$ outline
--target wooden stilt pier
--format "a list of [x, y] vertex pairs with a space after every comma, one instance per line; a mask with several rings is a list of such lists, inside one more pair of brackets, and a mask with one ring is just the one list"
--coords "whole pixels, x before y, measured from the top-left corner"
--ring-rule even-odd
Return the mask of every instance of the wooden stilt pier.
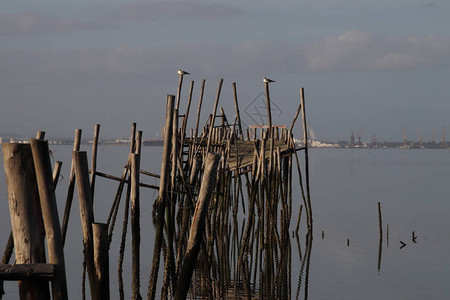
[[[121, 176], [101, 172], [97, 167], [100, 125], [95, 125], [90, 168], [86, 152], [80, 151], [81, 129], [76, 131], [62, 226], [58, 222], [54, 192], [61, 166], [57, 164], [52, 178], [49, 160], [45, 157], [46, 145], [41, 133], [41, 139], [31, 139], [31, 145], [3, 144], [4, 163], [7, 176], [13, 239], [17, 266], [7, 265], [9, 261], [1, 261], [0, 280], [20, 280], [19, 295], [30, 292], [37, 295], [34, 299], [44, 299], [49, 296], [49, 287], [38, 283], [51, 281], [53, 299], [67, 299], [66, 277], [63, 248], [65, 243], [75, 184], [77, 184], [85, 266], [92, 299], [108, 299], [112, 296], [109, 246], [112, 240], [124, 188], [123, 222], [117, 272], [120, 299], [125, 299], [125, 291], [130, 289], [131, 299], [142, 299], [141, 261], [151, 262], [146, 299], [180, 299], [202, 297], [212, 299], [259, 298], [288, 299], [291, 292], [291, 239], [289, 234], [293, 209], [293, 167], [295, 158], [300, 181], [302, 205], [295, 205], [305, 210], [308, 248], [312, 241], [312, 219], [309, 183], [308, 150], [304, 90], [300, 89], [300, 105], [290, 127], [274, 125], [272, 118], [268, 81], [263, 84], [266, 95], [267, 123], [256, 127], [246, 128], [241, 120], [236, 83], [232, 84], [236, 118], [228, 116], [223, 108], [219, 108], [223, 79], [219, 80], [213, 111], [204, 125], [199, 126], [206, 80], [202, 81], [194, 129], [188, 130], [188, 120], [195, 82], [190, 83], [184, 115], [180, 115], [182, 100], [182, 84], [184, 73], [180, 72], [177, 95], [168, 95], [166, 101], [166, 114], [161, 166], [159, 174], [143, 170], [141, 151], [142, 131], [137, 131], [137, 124], [133, 123], [130, 142], [130, 152]], [[93, 204], [98, 184], [97, 176], [118, 182], [118, 188], [106, 220], [97, 220]], [[155, 229], [152, 255], [142, 256], [141, 242], [142, 229], [140, 223], [143, 218], [152, 218]], [[293, 136], [295, 122], [301, 111], [304, 144], [297, 148]], [[124, 270], [128, 219], [131, 223], [131, 270]], [[140, 188], [158, 189], [157, 199], [141, 199]], [[142, 201], [153, 201], [152, 213], [141, 211]], [[131, 286], [124, 286], [123, 272], [130, 274]], [[48, 260], [43, 247], [44, 232], [47, 236]], [[303, 151], [305, 166], [301, 166], [297, 151]], [[149, 176], [158, 180], [158, 184], [144, 183]], [[296, 235], [300, 227], [300, 210], [295, 229]], [[27, 162], [27, 166], [17, 163], [22, 160]], [[31, 227], [39, 229], [30, 232]]]

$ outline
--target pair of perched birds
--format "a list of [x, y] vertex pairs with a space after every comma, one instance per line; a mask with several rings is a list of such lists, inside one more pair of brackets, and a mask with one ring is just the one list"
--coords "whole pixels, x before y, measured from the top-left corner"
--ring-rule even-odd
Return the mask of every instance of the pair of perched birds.
[[[178, 74], [181, 75], [186, 75], [190, 74], [190, 73], [181, 69], [178, 69]], [[263, 82], [268, 83], [275, 82], [275, 81], [265, 77], [263, 78]]]

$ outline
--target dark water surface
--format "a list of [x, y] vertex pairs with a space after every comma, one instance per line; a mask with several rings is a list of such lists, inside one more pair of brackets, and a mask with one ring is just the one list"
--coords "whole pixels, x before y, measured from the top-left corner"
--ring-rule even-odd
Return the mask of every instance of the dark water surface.
[[[450, 299], [450, 286], [447, 282], [450, 276], [450, 151], [427, 149], [420, 150], [336, 149], [310, 149], [311, 192], [313, 209], [314, 235], [309, 271], [303, 270], [300, 287], [298, 286], [301, 264], [298, 254], [296, 241], [292, 238], [292, 298], [305, 299], [305, 294], [311, 299]], [[81, 299], [82, 239], [77, 198], [75, 194], [65, 250], [65, 256], [70, 299]], [[151, 220], [152, 204], [157, 195], [153, 190], [141, 189], [141, 272], [141, 293], [145, 299], [153, 247], [154, 230]], [[121, 175], [128, 156], [128, 146], [102, 146], [99, 150], [98, 170], [117, 176]], [[117, 182], [98, 178], [96, 184], [94, 210], [96, 222], [105, 222], [117, 187]], [[54, 158], [63, 161], [62, 175], [57, 190], [57, 199], [61, 217], [66, 197], [72, 146], [51, 146]], [[122, 229], [123, 209], [122, 203], [110, 251], [111, 299], [118, 299], [117, 276], [117, 260]], [[0, 177], [0, 247], [2, 252], [10, 231], [9, 213], [2, 159]], [[162, 147], [144, 147], [141, 168], [159, 174]], [[125, 299], [130, 299], [130, 237], [128, 237], [124, 268]], [[6, 282], [4, 299], [17, 299], [17, 282]], [[377, 202], [381, 202], [384, 235], [380, 255]], [[296, 193], [291, 229], [295, 228], [298, 210], [302, 198]], [[303, 215], [300, 237], [300, 245], [305, 252], [305, 224]], [[158, 181], [142, 175], [141, 182], [158, 185]], [[413, 230], [417, 236], [416, 244], [412, 240]], [[389, 224], [389, 242], [385, 236]], [[407, 244], [400, 250], [400, 241]], [[83, 146], [84, 150], [90, 151], [88, 146]], [[295, 175], [294, 183], [299, 182]]]

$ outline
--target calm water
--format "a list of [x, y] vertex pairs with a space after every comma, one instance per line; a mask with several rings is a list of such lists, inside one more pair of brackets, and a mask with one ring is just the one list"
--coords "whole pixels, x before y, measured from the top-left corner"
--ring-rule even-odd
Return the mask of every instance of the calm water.
[[[450, 286], [447, 282], [450, 275], [450, 150], [311, 149], [311, 190], [313, 207], [314, 233], [307, 290], [308, 299], [450, 299]], [[65, 251], [70, 298], [80, 299], [82, 250], [77, 196], [73, 205]], [[147, 284], [153, 247], [153, 226], [149, 217], [156, 194], [152, 191], [141, 189], [142, 268], [141, 294], [146, 296]], [[128, 147], [106, 146], [99, 149], [98, 171], [120, 176], [127, 158]], [[118, 183], [98, 178], [96, 187], [95, 218], [97, 222], [105, 222]], [[59, 210], [63, 210], [70, 168], [71, 146], [53, 146], [54, 159], [64, 161], [61, 179], [57, 191]], [[10, 229], [3, 165], [0, 175], [0, 246], [5, 245]], [[112, 298], [118, 298], [116, 264], [122, 224], [122, 215], [117, 223], [110, 255]], [[142, 169], [159, 173], [161, 147], [143, 147]], [[292, 239], [292, 297], [296, 299], [300, 265], [296, 243]], [[385, 235], [383, 241], [380, 263], [377, 202], [381, 202], [384, 230], [389, 224], [389, 245]], [[4, 299], [17, 299], [17, 283], [5, 283], [7, 292]], [[304, 300], [306, 287], [303, 277], [298, 298]], [[126, 298], [129, 298], [130, 280], [126, 274], [125, 278]], [[294, 209], [292, 229], [295, 225], [300, 198], [296, 197], [298, 204]], [[142, 176], [141, 181], [153, 184], [158, 184], [152, 179]], [[131, 262], [127, 254], [124, 269], [129, 271]], [[417, 243], [412, 243], [411, 236], [414, 230], [417, 236]], [[300, 243], [303, 251], [305, 244], [302, 231]], [[408, 245], [400, 250], [400, 241]]]

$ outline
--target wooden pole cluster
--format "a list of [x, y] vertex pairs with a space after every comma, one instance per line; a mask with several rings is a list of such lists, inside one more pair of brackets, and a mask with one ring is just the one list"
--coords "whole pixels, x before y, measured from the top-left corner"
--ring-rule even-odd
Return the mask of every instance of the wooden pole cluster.
[[[48, 143], [41, 139], [31, 139], [29, 144], [2, 144], [4, 155], [4, 166], [6, 175], [13, 237], [16, 255], [16, 263], [19, 269], [23, 265], [38, 264], [45, 268], [42, 264], [46, 262], [44, 245], [43, 240], [46, 235], [48, 255], [48, 262], [53, 266], [52, 283], [51, 287], [53, 299], [67, 299], [67, 288], [63, 248], [61, 236], [61, 229], [58, 216], [55, 196], [54, 192], [60, 167], [60, 162], [52, 173], [49, 154]], [[47, 282], [49, 276], [43, 274], [38, 276], [34, 271], [40, 269], [39, 265], [35, 267], [31, 266], [30, 276], [38, 279], [19, 281], [19, 294], [21, 299], [46, 299], [50, 298]], [[9, 277], [5, 276], [7, 280], [13, 279], [16, 272], [13, 267]], [[44, 132], [38, 132], [37, 138], [43, 138]]]
[[[42, 161], [36, 173], [36, 188], [40, 196], [25, 205], [39, 205], [46, 220], [30, 215], [30, 222], [41, 223], [48, 237], [49, 259], [55, 265], [54, 274], [62, 274], [64, 261], [60, 257], [66, 237], [75, 183], [78, 188], [79, 210], [82, 228], [85, 270], [88, 276], [91, 299], [110, 299], [109, 249], [125, 188], [122, 228], [117, 273], [120, 299], [125, 299], [123, 267], [129, 219], [131, 228], [131, 299], [141, 299], [141, 263], [140, 248], [141, 236], [140, 187], [158, 189], [158, 196], [154, 203], [152, 215], [155, 228], [155, 239], [146, 299], [200, 297], [225, 299], [230, 297], [289, 298], [291, 291], [291, 258], [290, 231], [293, 201], [292, 175], [295, 157], [299, 178], [308, 231], [305, 256], [301, 266], [308, 270], [312, 241], [312, 217], [309, 184], [308, 149], [304, 92], [300, 90], [301, 103], [289, 129], [273, 124], [268, 83], [265, 84], [268, 125], [260, 126], [259, 136], [244, 127], [240, 115], [236, 84], [232, 84], [236, 119], [229, 119], [223, 108], [218, 108], [224, 79], [219, 80], [212, 113], [201, 128], [200, 119], [206, 80], [202, 81], [194, 129], [187, 130], [194, 87], [194, 81], [190, 83], [185, 113], [180, 115], [183, 75], [189, 73], [179, 70], [180, 75], [177, 95], [168, 95], [166, 101], [166, 115], [160, 175], [141, 170], [141, 149], [142, 131], [137, 131], [136, 123], [132, 124], [129, 155], [121, 177], [97, 171], [97, 160], [100, 124], [95, 126], [90, 169], [86, 152], [80, 151], [81, 129], [76, 130], [66, 203], [61, 231], [53, 208], [47, 205], [54, 202], [54, 191], [60, 166], [56, 165], [52, 182], [48, 161], [44, 159], [45, 148], [40, 140], [31, 140], [33, 161]], [[119, 182], [106, 223], [97, 223], [94, 212], [94, 193], [97, 177], [108, 178]], [[293, 136], [293, 128], [300, 111], [302, 111], [304, 147], [296, 148]], [[141, 174], [159, 178], [159, 187], [141, 183]], [[303, 178], [297, 150], [305, 150], [305, 174]], [[56, 282], [65, 280], [64, 276], [57, 278], [49, 275], [50, 270], [44, 268], [39, 271]], [[39, 256], [30, 260], [23, 260], [24, 264], [46, 261]], [[34, 242], [43, 240], [43, 236], [28, 238]], [[300, 230], [300, 215], [294, 233]], [[13, 234], [15, 240], [20, 234]]]
[[[272, 126], [270, 117], [269, 125], [261, 128], [260, 138], [244, 139], [239, 110], [236, 87], [233, 82], [233, 91], [238, 127], [230, 124], [223, 109], [217, 114], [223, 79], [219, 80], [213, 111], [202, 130], [198, 130], [204, 90], [204, 80], [201, 86], [198, 110], [195, 128], [187, 135], [187, 121], [193, 84], [189, 92], [186, 115], [179, 115], [179, 103], [174, 104], [176, 97], [168, 95], [166, 115], [165, 140], [161, 170], [160, 192], [155, 202], [153, 214], [156, 231], [151, 274], [149, 282], [148, 299], [155, 299], [161, 255], [165, 252], [160, 295], [164, 300], [173, 297], [180, 299], [188, 295], [215, 298], [226, 298], [232, 293], [250, 297], [256, 295], [271, 298], [286, 298], [290, 293], [290, 244], [289, 231], [292, 212], [292, 175], [293, 157], [297, 155], [292, 132], [295, 120], [304, 104], [303, 88], [301, 92], [301, 104], [289, 131], [286, 127]], [[195, 253], [191, 253], [192, 230], [197, 227], [195, 215], [204, 189], [203, 182], [211, 175], [207, 174], [208, 163], [206, 159], [211, 153], [215, 153], [218, 160], [215, 186], [212, 190], [204, 220], [204, 228], [198, 236]], [[309, 184], [309, 174], [305, 182], [301, 181], [309, 238], [312, 245], [312, 220]], [[299, 150], [305, 150], [305, 159], [309, 159], [306, 144]], [[307, 128], [304, 120], [304, 139], [307, 140]], [[268, 111], [270, 113], [270, 98], [267, 93]], [[184, 118], [180, 129], [178, 118]], [[306, 121], [306, 113], [302, 110], [302, 118]], [[239, 217], [242, 213], [248, 217], [243, 220]], [[297, 158], [297, 166], [300, 173], [300, 164]], [[187, 269], [194, 270], [198, 271], [185, 273]], [[191, 281], [191, 276], [197, 279]]]

